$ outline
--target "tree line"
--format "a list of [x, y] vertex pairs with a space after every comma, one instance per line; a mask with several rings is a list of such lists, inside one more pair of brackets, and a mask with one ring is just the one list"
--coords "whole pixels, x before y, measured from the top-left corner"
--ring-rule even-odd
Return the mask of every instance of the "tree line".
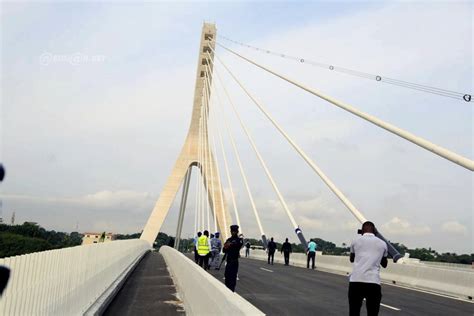
[[395, 248], [403, 255], [406, 253], [410, 253], [410, 258], [414, 258], [419, 259], [423, 261], [440, 262], [450, 263], [465, 264], [472, 264], [474, 261], [474, 254], [461, 254], [459, 255], [453, 252], [439, 253], [431, 248], [418, 248], [410, 249], [402, 244], [396, 243], [392, 243]]
[[82, 235], [77, 232], [67, 233], [61, 232], [57, 232], [53, 230], [47, 230], [35, 223], [26, 222], [21, 225], [12, 225], [0, 224], [0, 258], [8, 257], [42, 251], [77, 246], [82, 244]]
[[[66, 233], [47, 230], [35, 223], [26, 222], [21, 225], [10, 225], [0, 224], [0, 258], [47, 250], [76, 246], [81, 245], [83, 235], [77, 232]], [[417, 248], [411, 249], [400, 243], [392, 243], [397, 250], [403, 255], [408, 252], [411, 258], [415, 258], [424, 261], [440, 262], [464, 264], [471, 264], [474, 260], [474, 254], [457, 254], [453, 252], [440, 253], [430, 248]], [[317, 243], [319, 251], [326, 255], [348, 256], [350, 252], [349, 246], [344, 243], [339, 247], [335, 243], [319, 238], [311, 238]], [[158, 250], [162, 245], [174, 246], [175, 238], [165, 233], [160, 232], [156, 238], [153, 247]], [[194, 244], [193, 238], [184, 238], [180, 240], [179, 250], [189, 252], [193, 250]], [[118, 240], [125, 239], [135, 239], [140, 238], [141, 233], [135, 233], [131, 234], [116, 234], [114, 238]], [[292, 251], [296, 253], [303, 253], [307, 250], [300, 244], [292, 243]], [[244, 239], [254, 246], [263, 246], [262, 240], [253, 238]], [[275, 240], [279, 251], [283, 243]]]

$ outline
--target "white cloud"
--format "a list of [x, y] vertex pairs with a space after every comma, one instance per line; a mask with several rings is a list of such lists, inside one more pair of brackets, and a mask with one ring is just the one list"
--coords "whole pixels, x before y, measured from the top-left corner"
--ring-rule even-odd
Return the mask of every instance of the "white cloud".
[[296, 201], [292, 201], [288, 203], [290, 208], [296, 211], [299, 215], [318, 216], [326, 216], [334, 214], [336, 211], [330, 200], [329, 200], [323, 195], [319, 194], [314, 197], [310, 197], [305, 199], [301, 198]]
[[328, 224], [323, 221], [319, 219], [311, 218], [304, 216], [299, 216], [299, 225], [306, 230], [316, 231], [327, 230], [328, 227], [330, 227]]
[[19, 202], [23, 201], [41, 203], [52, 203], [75, 204], [85, 207], [102, 208], [114, 208], [135, 205], [133, 206], [137, 207], [155, 199], [153, 197], [149, 192], [139, 192], [128, 190], [118, 190], [116, 191], [104, 190], [98, 192], [76, 197], [41, 197], [26, 195], [5, 194], [3, 197], [6, 201], [15, 201]]
[[467, 227], [457, 221], [448, 221], [444, 223], [443, 223], [441, 227], [441, 230], [444, 232], [454, 234], [467, 235]]
[[129, 190], [105, 190], [80, 196], [66, 197], [43, 197], [27, 195], [2, 194], [4, 210], [2, 215], [7, 218], [6, 212], [16, 211], [17, 224], [26, 221], [34, 221], [47, 228], [65, 231], [75, 230], [77, 224], [80, 231], [91, 230], [122, 232], [139, 232], [143, 227], [144, 221], [150, 213], [157, 198], [148, 192], [140, 192]]
[[404, 220], [398, 217], [393, 217], [390, 221], [382, 225], [383, 231], [388, 233], [388, 234], [401, 236], [420, 236], [425, 235], [431, 233], [431, 228], [427, 225], [423, 224], [419, 225], [414, 225], [406, 220]]

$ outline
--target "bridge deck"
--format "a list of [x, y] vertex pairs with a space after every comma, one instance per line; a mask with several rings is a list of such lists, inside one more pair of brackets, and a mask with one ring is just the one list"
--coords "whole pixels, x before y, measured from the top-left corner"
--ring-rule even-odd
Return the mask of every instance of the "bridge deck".
[[[347, 291], [348, 281], [346, 276], [304, 269], [299, 267], [285, 266], [280, 264], [270, 265], [263, 261], [242, 258], [240, 262], [239, 275], [236, 291], [246, 299], [268, 315], [305, 315], [309, 314], [332, 315], [348, 315]], [[474, 304], [467, 302], [399, 287], [387, 285], [382, 285], [382, 303], [387, 306], [381, 306], [380, 315], [474, 315]], [[211, 274], [223, 282], [223, 269], [219, 271], [211, 270]], [[364, 306], [362, 315], [366, 314]]]
[[129, 277], [120, 291], [110, 305], [104, 314], [111, 315], [184, 315], [184, 311], [181, 303], [176, 296], [176, 289], [167, 269], [166, 264], [161, 254], [154, 252], [150, 252], [144, 257], [135, 270]]

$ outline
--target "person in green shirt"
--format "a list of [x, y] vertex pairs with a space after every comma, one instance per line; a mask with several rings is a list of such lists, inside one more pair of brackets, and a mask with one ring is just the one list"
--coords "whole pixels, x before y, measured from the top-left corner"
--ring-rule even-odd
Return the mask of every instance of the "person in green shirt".
[[310, 263], [310, 259], [312, 262], [312, 269], [315, 269], [315, 260], [317, 245], [314, 241], [315, 240], [311, 239], [307, 249], [307, 268], [309, 268]]

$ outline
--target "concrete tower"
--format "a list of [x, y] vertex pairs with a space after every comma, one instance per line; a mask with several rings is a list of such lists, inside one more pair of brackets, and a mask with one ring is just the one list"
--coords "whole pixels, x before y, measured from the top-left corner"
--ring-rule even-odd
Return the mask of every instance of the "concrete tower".
[[[204, 138], [204, 143], [199, 143], [199, 126], [201, 114], [201, 108], [206, 105], [203, 101], [203, 94], [206, 77], [206, 63], [207, 51], [211, 56], [212, 61], [214, 56], [210, 46], [214, 49], [215, 45], [213, 41], [216, 37], [216, 28], [214, 24], [204, 23], [202, 30], [196, 79], [192, 117], [189, 130], [182, 150], [148, 220], [141, 235], [140, 239], [144, 239], [153, 244], [173, 202], [177, 192], [184, 179], [183, 192], [183, 197], [181, 201], [181, 207], [178, 222], [177, 238], [179, 239], [183, 220], [191, 169], [194, 167], [200, 171], [209, 199], [212, 211], [217, 215], [217, 224], [219, 229], [222, 233], [225, 239], [228, 234], [228, 226], [232, 224], [230, 215], [225, 206], [222, 189], [217, 178], [217, 171], [214, 158], [212, 152], [207, 161], [201, 162], [199, 158], [199, 146], [209, 148], [207, 134]], [[213, 170], [203, 175], [203, 168], [208, 168], [204, 170]], [[208, 66], [211, 70], [210, 79], [212, 79], [212, 63]]]

